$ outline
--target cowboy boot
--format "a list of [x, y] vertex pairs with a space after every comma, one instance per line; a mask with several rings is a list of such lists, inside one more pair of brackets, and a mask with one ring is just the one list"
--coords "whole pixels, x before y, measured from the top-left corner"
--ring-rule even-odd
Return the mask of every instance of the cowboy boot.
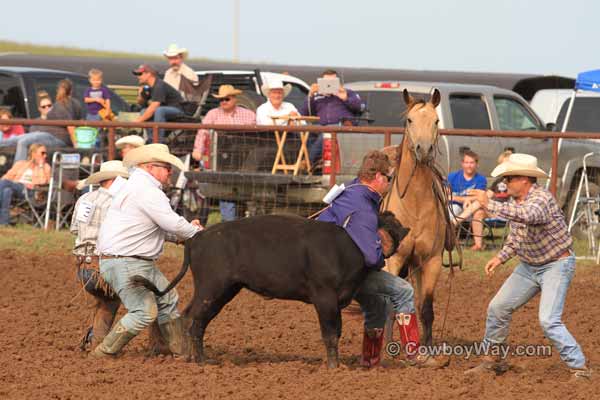
[[439, 368], [447, 366], [450, 360], [449, 358], [436, 358], [427, 354], [422, 354], [419, 352], [420, 342], [420, 338], [417, 318], [415, 313], [399, 313], [395, 315], [395, 321], [398, 326], [400, 335], [400, 340], [403, 348], [406, 353], [406, 357], [409, 365], [418, 367]]
[[364, 367], [368, 368], [376, 366], [381, 362], [381, 352], [383, 345], [383, 341], [384, 337], [383, 333], [384, 329], [380, 328], [376, 328], [372, 329], [364, 329], [363, 339], [362, 354], [360, 364]]
[[128, 331], [119, 321], [106, 336], [101, 344], [96, 347], [89, 355], [93, 357], [97, 357], [116, 356], [120, 351], [130, 340], [134, 338], [138, 334]]
[[92, 348], [96, 348], [110, 331], [120, 304], [120, 300], [109, 300], [105, 298], [97, 298], [97, 305], [92, 327], [92, 331], [91, 342]]
[[184, 321], [182, 317], [178, 317], [163, 324], [159, 324], [159, 329], [164, 340], [172, 353], [177, 356], [182, 355], [187, 355], [191, 347], [191, 343], [190, 336], [184, 332]]

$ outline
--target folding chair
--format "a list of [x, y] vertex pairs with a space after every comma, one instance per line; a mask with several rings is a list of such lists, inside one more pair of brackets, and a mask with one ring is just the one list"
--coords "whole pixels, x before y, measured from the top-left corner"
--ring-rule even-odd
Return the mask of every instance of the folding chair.
[[[78, 181], [82, 172], [86, 177], [94, 172], [95, 167], [102, 158], [100, 154], [96, 153], [92, 154], [91, 160], [89, 165], [81, 165], [81, 155], [78, 153], [67, 153], [55, 152], [52, 157], [52, 166], [51, 179], [48, 188], [48, 193], [44, 218], [44, 230], [48, 229], [51, 216], [54, 215], [55, 219], [55, 229], [58, 230], [69, 225], [71, 214], [75, 205], [76, 199], [75, 191], [70, 191], [65, 188], [65, 182], [70, 181]], [[92, 189], [92, 185], [90, 185], [90, 190]]]

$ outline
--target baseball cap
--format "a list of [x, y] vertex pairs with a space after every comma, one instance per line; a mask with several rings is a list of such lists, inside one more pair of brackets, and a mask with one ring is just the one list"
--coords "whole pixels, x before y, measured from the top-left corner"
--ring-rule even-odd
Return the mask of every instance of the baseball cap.
[[157, 75], [157, 74], [156, 70], [149, 65], [147, 64], [141, 64], [140, 66], [133, 70], [132, 71], [133, 74], [137, 76], [138, 76], [145, 72], [151, 73], [153, 75]]

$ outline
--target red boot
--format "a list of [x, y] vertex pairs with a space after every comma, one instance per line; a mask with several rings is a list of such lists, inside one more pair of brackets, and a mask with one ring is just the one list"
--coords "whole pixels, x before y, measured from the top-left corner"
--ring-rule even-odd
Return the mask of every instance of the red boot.
[[450, 359], [449, 357], [434, 357], [428, 354], [419, 354], [419, 347], [420, 343], [418, 323], [417, 318], [415, 313], [408, 314], [400, 313], [395, 315], [395, 320], [399, 328], [401, 344], [406, 354], [407, 360], [410, 366], [411, 365], [422, 368], [443, 368], [449, 365]]
[[383, 345], [383, 341], [384, 337], [382, 328], [376, 328], [372, 329], [364, 329], [362, 352], [360, 364], [364, 367], [369, 368], [373, 367], [379, 364], [381, 360], [381, 352]]
[[398, 326], [400, 335], [400, 339], [403, 349], [406, 354], [408, 359], [413, 359], [417, 354], [419, 346], [419, 333], [417, 317], [415, 313], [408, 314], [404, 313], [399, 313], [395, 315], [395, 320]]

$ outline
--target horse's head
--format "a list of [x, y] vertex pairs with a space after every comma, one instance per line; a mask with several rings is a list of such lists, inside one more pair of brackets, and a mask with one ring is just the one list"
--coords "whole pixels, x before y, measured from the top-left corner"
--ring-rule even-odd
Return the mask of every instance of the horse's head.
[[405, 114], [406, 120], [405, 135], [409, 140], [409, 145], [414, 154], [417, 162], [427, 162], [433, 157], [434, 149], [438, 136], [438, 124], [439, 120], [435, 109], [440, 102], [440, 92], [435, 88], [428, 102], [422, 100], [418, 101], [413, 98], [405, 88], [403, 94], [404, 100], [407, 106], [407, 110]]

